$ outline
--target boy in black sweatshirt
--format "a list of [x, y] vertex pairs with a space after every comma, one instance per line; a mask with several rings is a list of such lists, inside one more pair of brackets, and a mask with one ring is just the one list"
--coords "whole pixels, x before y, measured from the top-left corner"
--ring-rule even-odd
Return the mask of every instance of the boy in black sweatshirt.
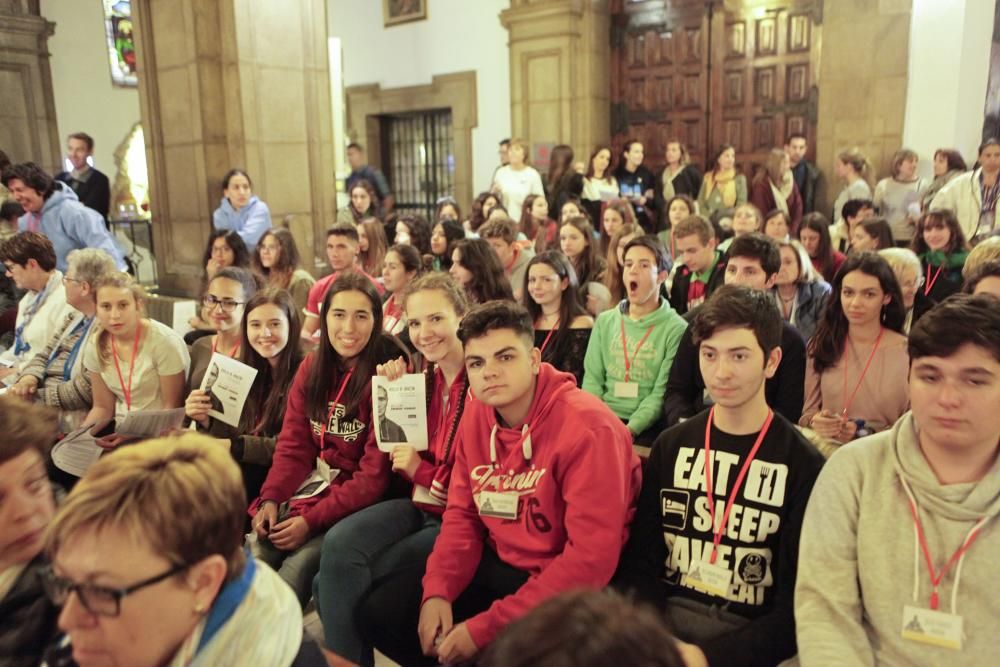
[[617, 582], [665, 609], [690, 667], [773, 666], [796, 654], [793, 606], [799, 535], [805, 506], [824, 459], [785, 418], [768, 407], [763, 386], [780, 364], [782, 320], [767, 293], [743, 287], [724, 286], [705, 304], [692, 325], [702, 376], [716, 406], [664, 432], [655, 442], [645, 474], [630, 539], [623, 555]]

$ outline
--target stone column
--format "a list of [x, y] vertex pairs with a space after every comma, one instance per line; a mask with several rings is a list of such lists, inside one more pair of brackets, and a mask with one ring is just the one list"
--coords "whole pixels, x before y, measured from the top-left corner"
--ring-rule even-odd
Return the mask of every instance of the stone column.
[[222, 176], [232, 167], [245, 168], [252, 178], [255, 194], [268, 204], [276, 228], [288, 219], [306, 269], [325, 265], [323, 230], [335, 219], [331, 107], [328, 70], [325, 1], [317, 0], [278, 3], [270, 0], [151, 0], [133, 4], [140, 99], [149, 171], [157, 266], [161, 288], [167, 291], [194, 291], [204, 270], [200, 260], [211, 228], [211, 217], [222, 196]]
[[61, 155], [47, 42], [49, 37], [54, 34], [55, 25], [40, 16], [39, 0], [0, 0], [0, 89], [3, 99], [0, 103], [0, 147], [13, 162], [34, 161], [49, 173], [61, 171], [60, 159]]
[[817, 210], [829, 216], [832, 212], [832, 204], [844, 183], [838, 181], [834, 171], [836, 156], [844, 150], [857, 145], [873, 164], [878, 178], [887, 177], [893, 153], [902, 145], [907, 90], [911, 8], [912, 0], [838, 0], [823, 3], [823, 30], [820, 60], [820, 89], [817, 128], [817, 164], [824, 174], [817, 196]]
[[501, 22], [509, 32], [512, 135], [526, 140], [533, 145], [567, 143], [573, 147], [576, 159], [585, 162], [596, 143], [607, 143], [610, 135], [609, 117], [610, 111], [610, 34], [608, 0], [512, 0], [511, 7], [501, 13]]

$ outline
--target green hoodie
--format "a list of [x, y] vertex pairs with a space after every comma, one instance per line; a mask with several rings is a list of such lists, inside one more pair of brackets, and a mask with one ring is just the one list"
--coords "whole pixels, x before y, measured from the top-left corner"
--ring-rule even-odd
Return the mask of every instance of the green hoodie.
[[[628, 302], [626, 298], [617, 308], [600, 313], [595, 323], [584, 361], [584, 378], [582, 388], [605, 402], [618, 417], [624, 420], [634, 435], [639, 435], [652, 426], [662, 412], [665, 389], [669, 373], [678, 345], [687, 325], [684, 319], [674, 311], [666, 300], [661, 299], [658, 309], [637, 320], [628, 318]], [[630, 381], [638, 383], [638, 398], [615, 397], [615, 384], [625, 380], [625, 367], [621, 333], [623, 321], [631, 366]], [[649, 330], [649, 335], [636, 354], [636, 348], [646, 335]]]

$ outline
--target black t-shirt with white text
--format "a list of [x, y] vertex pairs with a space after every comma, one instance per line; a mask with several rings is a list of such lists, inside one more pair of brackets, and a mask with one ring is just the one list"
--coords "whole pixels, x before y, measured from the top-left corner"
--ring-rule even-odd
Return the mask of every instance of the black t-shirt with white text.
[[[719, 606], [749, 621], [743, 628], [714, 639], [703, 647], [711, 665], [774, 664], [795, 654], [793, 602], [799, 537], [805, 507], [824, 458], [781, 414], [775, 414], [771, 426], [746, 474], [734, 502], [717, 550], [715, 564], [732, 571], [731, 583], [725, 598], [696, 589], [686, 576], [694, 564], [709, 560], [713, 544], [713, 530], [706, 485], [704, 441], [708, 414], [707, 410], [663, 432], [653, 445], [627, 547], [623, 555], [618, 582], [645, 597], [663, 596], [655, 602], [662, 606], [669, 597], [683, 597], [705, 604]], [[710, 443], [715, 521], [719, 526], [734, 483], [759, 434], [734, 436], [720, 431], [713, 424]]]

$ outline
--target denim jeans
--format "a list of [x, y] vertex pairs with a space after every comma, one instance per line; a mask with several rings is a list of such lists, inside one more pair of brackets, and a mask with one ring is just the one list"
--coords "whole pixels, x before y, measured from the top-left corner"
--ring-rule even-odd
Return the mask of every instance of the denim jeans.
[[318, 535], [311, 538], [298, 548], [292, 551], [286, 551], [279, 549], [266, 540], [259, 540], [251, 544], [251, 550], [254, 556], [271, 566], [278, 574], [293, 590], [303, 608], [308, 604], [311, 592], [310, 583], [315, 575], [319, 565], [323, 536]]
[[355, 616], [359, 603], [375, 582], [393, 575], [398, 570], [416, 565], [422, 568], [432, 549], [441, 525], [440, 517], [421, 511], [408, 499], [393, 499], [370, 506], [343, 519], [330, 529], [324, 537], [319, 572], [313, 583], [314, 598], [323, 626], [327, 648], [342, 657], [364, 666], [373, 665], [373, 649], [364, 642], [358, 630]]

